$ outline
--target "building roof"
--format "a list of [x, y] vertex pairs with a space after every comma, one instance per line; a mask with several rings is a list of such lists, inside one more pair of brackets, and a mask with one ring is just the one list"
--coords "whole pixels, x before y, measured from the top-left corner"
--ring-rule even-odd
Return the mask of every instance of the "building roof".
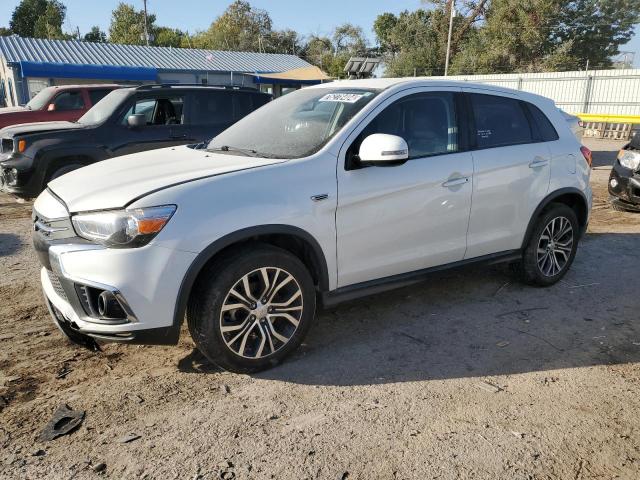
[[154, 68], [158, 70], [183, 71], [222, 71], [245, 72], [280, 72], [311, 65], [295, 55], [246, 52], [239, 52], [128, 45], [104, 43], [95, 43], [73, 40], [56, 40], [25, 38], [14, 35], [0, 38], [0, 55], [4, 56], [8, 63], [30, 62], [35, 63], [89, 65]]

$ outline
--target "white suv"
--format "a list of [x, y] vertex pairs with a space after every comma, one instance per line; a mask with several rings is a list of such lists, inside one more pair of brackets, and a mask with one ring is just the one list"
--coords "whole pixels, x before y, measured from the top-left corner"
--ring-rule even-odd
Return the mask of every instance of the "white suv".
[[480, 261], [512, 263], [528, 283], [545, 286], [558, 281], [571, 265], [591, 210], [590, 151], [581, 146], [553, 102], [543, 97], [496, 87], [423, 79], [376, 79], [328, 83], [296, 91], [262, 107], [217, 136], [208, 145], [168, 148], [111, 159], [54, 179], [34, 204], [34, 243], [42, 264], [41, 281], [53, 318], [71, 340], [93, 346], [95, 340], [155, 344], [176, 344], [184, 318], [198, 349], [219, 366], [235, 371], [256, 371], [274, 365], [300, 344], [314, 318], [317, 302], [324, 306], [422, 279], [432, 271]]

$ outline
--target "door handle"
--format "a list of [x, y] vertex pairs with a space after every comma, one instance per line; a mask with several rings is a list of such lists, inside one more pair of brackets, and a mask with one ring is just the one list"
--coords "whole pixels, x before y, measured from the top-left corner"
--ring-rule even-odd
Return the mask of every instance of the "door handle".
[[459, 178], [455, 178], [445, 181], [442, 185], [442, 186], [448, 188], [464, 184], [469, 182], [469, 177], [457, 177]]
[[539, 168], [548, 165], [549, 161], [550, 160], [539, 157], [536, 157], [533, 161], [528, 164], [529, 168]]

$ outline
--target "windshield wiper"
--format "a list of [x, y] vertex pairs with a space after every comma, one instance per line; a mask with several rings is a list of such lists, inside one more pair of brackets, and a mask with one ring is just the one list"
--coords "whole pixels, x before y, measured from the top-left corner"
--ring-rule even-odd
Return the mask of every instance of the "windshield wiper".
[[214, 151], [231, 152], [237, 152], [245, 155], [254, 157], [258, 156], [258, 151], [251, 149], [247, 149], [235, 147], [224, 145], [224, 146], [212, 148], [208, 148], [207, 151], [214, 152]]

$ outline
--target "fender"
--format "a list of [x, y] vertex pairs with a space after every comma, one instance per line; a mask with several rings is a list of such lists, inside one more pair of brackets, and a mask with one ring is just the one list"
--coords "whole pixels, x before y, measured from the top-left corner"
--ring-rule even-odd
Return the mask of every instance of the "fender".
[[307, 242], [312, 247], [316, 262], [319, 268], [319, 287], [321, 291], [326, 291], [329, 287], [328, 269], [323, 250], [315, 238], [307, 232], [297, 227], [281, 224], [268, 224], [242, 229], [224, 236], [215, 241], [198, 254], [188, 269], [180, 285], [175, 306], [173, 324], [173, 337], [177, 343], [181, 325], [185, 315], [189, 296], [196, 279], [205, 264], [224, 248], [260, 235], [283, 234], [299, 238]]
[[[580, 190], [574, 187], [567, 187], [556, 190], [545, 197], [539, 204], [533, 213], [529, 221], [521, 247], [521, 249], [525, 249], [535, 224], [535, 222], [544, 208], [550, 204], [555, 199], [563, 195], [570, 194], [578, 194], [582, 200], [585, 210], [588, 210], [588, 202], [584, 193]], [[586, 230], [588, 219], [579, 235], [582, 236]]]

